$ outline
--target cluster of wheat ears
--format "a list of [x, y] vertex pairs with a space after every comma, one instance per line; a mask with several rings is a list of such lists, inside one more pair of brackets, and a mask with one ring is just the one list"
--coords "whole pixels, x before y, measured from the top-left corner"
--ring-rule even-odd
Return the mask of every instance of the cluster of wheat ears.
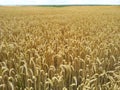
[[49, 7], [51, 8], [45, 7], [0, 7], [0, 90], [120, 90], [120, 6], [108, 6], [104, 7], [100, 6], [99, 7], [95, 6], [92, 7], [88, 6], [83, 6], [79, 7]]

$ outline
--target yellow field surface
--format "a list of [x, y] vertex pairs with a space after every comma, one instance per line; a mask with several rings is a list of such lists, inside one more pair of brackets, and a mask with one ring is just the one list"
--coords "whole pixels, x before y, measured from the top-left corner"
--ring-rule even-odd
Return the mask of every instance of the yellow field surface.
[[120, 90], [120, 6], [82, 6], [60, 7], [23, 7], [18, 6], [14, 7], [0, 7], [0, 90]]

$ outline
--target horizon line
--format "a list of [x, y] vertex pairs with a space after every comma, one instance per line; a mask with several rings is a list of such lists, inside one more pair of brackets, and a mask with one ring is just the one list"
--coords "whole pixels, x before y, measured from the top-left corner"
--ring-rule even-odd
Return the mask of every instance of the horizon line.
[[120, 4], [37, 4], [39, 5], [35, 4], [36, 5], [32, 4], [34, 5], [30, 4], [29, 5], [27, 4], [23, 5], [25, 4], [17, 4], [15, 5], [0, 5], [1, 6], [119, 6]]

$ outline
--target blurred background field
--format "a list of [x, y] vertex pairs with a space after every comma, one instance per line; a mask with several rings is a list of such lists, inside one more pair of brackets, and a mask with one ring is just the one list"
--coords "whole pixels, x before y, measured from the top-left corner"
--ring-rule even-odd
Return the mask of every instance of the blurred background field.
[[16, 6], [6, 6], [0, 7], [0, 90], [120, 90], [120, 6], [82, 6], [60, 7], [36, 7], [30, 6], [26, 7]]

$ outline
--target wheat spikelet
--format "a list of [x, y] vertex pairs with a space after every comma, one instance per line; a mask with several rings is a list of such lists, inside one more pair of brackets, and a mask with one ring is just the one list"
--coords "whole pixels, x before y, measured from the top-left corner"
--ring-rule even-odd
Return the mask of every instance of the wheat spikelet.
[[0, 90], [5, 90], [5, 84], [1, 84], [0, 86]]
[[77, 90], [77, 85], [74, 83], [70, 85], [69, 90]]
[[48, 78], [46, 82], [45, 83], [45, 90], [50, 89], [53, 87], [53, 81], [52, 80]]
[[7, 75], [9, 75], [9, 69], [6, 67], [2, 67], [2, 76]]
[[13, 83], [9, 81], [10, 89], [11, 90], [15, 90], [14, 87]]
[[46, 72], [48, 72], [49, 69], [48, 64], [44, 63], [43, 66], [43, 70]]
[[82, 82], [82, 84], [78, 86], [77, 90], [85, 90], [83, 88], [84, 84]]
[[8, 79], [8, 75], [4, 75], [3, 78], [5, 86], [6, 89], [9, 90], [9, 84]]
[[54, 65], [57, 70], [58, 68], [62, 62], [62, 58], [61, 55], [57, 54], [58, 55], [54, 55], [53, 58]]
[[54, 76], [55, 72], [55, 67], [54, 66], [50, 66], [50, 69], [48, 71], [48, 75], [51, 80], [53, 76]]
[[65, 87], [64, 86], [62, 90], [69, 90]]
[[74, 75], [72, 82], [73, 83], [76, 85], [77, 85], [77, 79]]
[[[28, 72], [30, 76], [33, 76], [34, 74], [31, 68], [28, 68]], [[38, 76], [38, 73], [37, 74]]]
[[61, 89], [62, 90], [62, 89], [64, 86], [64, 80], [62, 76], [59, 76], [58, 83], [59, 83], [58, 86], [59, 84], [59, 89]]
[[32, 86], [33, 82], [33, 80], [31, 79], [27, 79], [27, 86], [30, 88]]
[[35, 76], [31, 77], [33, 78], [34, 88], [34, 90], [37, 90], [37, 83], [36, 82], [37, 80]]
[[17, 74], [16, 73], [14, 69], [15, 68], [11, 68], [9, 71], [9, 75], [13, 77]]

